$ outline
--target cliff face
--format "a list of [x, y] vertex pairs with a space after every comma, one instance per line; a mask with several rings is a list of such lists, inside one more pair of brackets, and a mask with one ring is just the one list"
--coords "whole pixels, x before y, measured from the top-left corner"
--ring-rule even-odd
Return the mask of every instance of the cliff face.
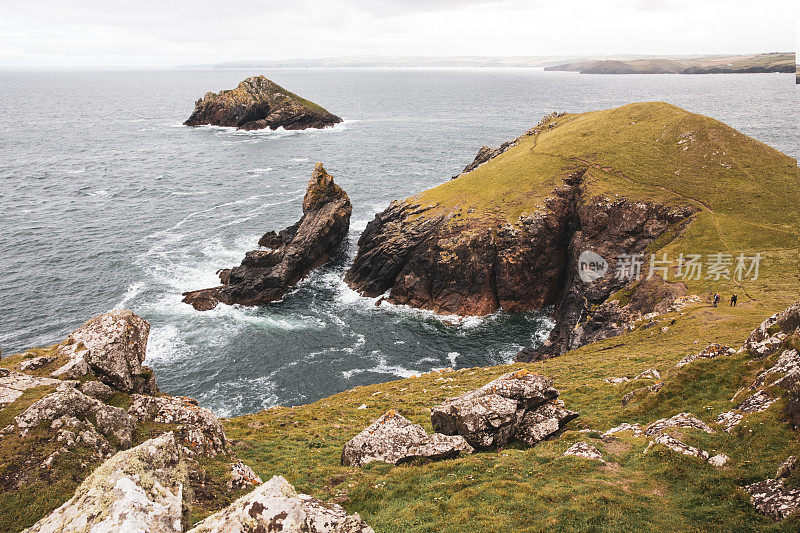
[[[668, 207], [655, 203], [588, 195], [583, 185], [585, 169], [578, 168], [547, 197], [543, 211], [521, 217], [513, 224], [497, 220], [461, 221], [460, 211], [428, 216], [424, 208], [411, 203], [395, 203], [371, 222], [359, 240], [359, 252], [345, 279], [351, 287], [368, 296], [377, 296], [389, 291], [388, 302], [444, 313], [467, 315], [485, 315], [501, 309], [513, 312], [556, 306], [556, 321], [561, 331], [554, 340], [553, 355], [582, 342], [582, 336], [572, 333], [576, 324], [590, 306], [600, 304], [627, 283], [626, 279], [615, 277], [619, 255], [644, 253], [649, 245], [667, 229], [689, 219], [694, 211], [687, 207]], [[589, 284], [579, 278], [578, 259], [581, 253], [588, 250], [606, 259], [609, 267], [606, 276]]]
[[234, 89], [221, 91], [217, 93], [210, 92], [196, 102], [194, 112], [184, 124], [189, 126], [208, 125], [235, 127], [245, 130], [255, 130], [267, 128], [274, 130], [280, 127], [290, 130], [327, 127], [342, 122], [341, 118], [328, 112], [323, 108], [290, 92], [263, 76], [254, 76], [243, 81]]
[[202, 311], [212, 309], [220, 302], [227, 304], [257, 305], [280, 299], [290, 287], [302, 279], [308, 272], [324, 263], [334, 255], [347, 235], [352, 208], [348, 195], [342, 188], [335, 184], [332, 177], [326, 172], [321, 163], [317, 163], [305, 195], [303, 205], [303, 215], [297, 223], [279, 233], [267, 232], [259, 241], [259, 245], [265, 248], [248, 252], [240, 265], [231, 269], [223, 269], [219, 273], [223, 286], [184, 293], [183, 301]]

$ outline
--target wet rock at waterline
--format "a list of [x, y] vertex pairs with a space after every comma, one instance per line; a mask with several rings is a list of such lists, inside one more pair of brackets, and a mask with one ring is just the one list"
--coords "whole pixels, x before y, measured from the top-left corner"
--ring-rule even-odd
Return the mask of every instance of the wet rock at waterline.
[[303, 216], [297, 223], [279, 233], [269, 232], [260, 239], [259, 244], [265, 248], [249, 251], [239, 267], [218, 271], [222, 286], [183, 293], [183, 301], [202, 311], [213, 309], [221, 302], [225, 304], [260, 305], [282, 298], [286, 292], [312, 270], [326, 262], [338, 251], [348, 232], [352, 207], [347, 193], [334, 182], [321, 163], [317, 163], [303, 200]]

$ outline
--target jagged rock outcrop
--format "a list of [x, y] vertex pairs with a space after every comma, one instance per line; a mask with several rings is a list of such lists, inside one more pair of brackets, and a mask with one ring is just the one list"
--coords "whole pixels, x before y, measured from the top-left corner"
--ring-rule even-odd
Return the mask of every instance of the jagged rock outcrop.
[[72, 498], [26, 531], [30, 533], [101, 531], [114, 531], [158, 533], [181, 532], [184, 500], [184, 488], [188, 482], [186, 470], [181, 464], [182, 458], [172, 433], [167, 433], [114, 456], [99, 467], [81, 484]]
[[793, 335], [800, 335], [800, 301], [785, 310], [771, 316], [752, 332], [745, 343], [744, 348], [756, 357], [766, 357], [773, 354], [780, 348], [787, 337]]
[[269, 232], [260, 239], [259, 245], [269, 248], [249, 251], [239, 267], [219, 271], [222, 286], [183, 293], [183, 301], [202, 311], [213, 309], [220, 302], [227, 304], [258, 305], [281, 299], [288, 289], [299, 281], [313, 269], [327, 261], [338, 251], [348, 232], [352, 207], [348, 196], [342, 188], [335, 184], [332, 177], [326, 172], [321, 163], [317, 163], [303, 200], [303, 216], [297, 223], [279, 233]]
[[101, 314], [89, 320], [69, 336], [69, 349], [70, 354], [69, 371], [57, 370], [54, 374], [61, 377], [86, 371], [84, 362], [99, 380], [117, 390], [123, 392], [135, 392], [145, 394], [158, 394], [158, 389], [153, 372], [150, 368], [143, 365], [146, 355], [147, 340], [150, 327], [148, 322], [126, 309], [120, 309]]
[[563, 402], [557, 401], [558, 391], [552, 387], [552, 380], [540, 375], [522, 370], [506, 374], [482, 387], [434, 407], [431, 411], [431, 420], [435, 431], [448, 435], [462, 435], [472, 447], [480, 449], [499, 448], [514, 439], [533, 445], [557, 432], [568, 422], [578, 416], [578, 413], [564, 409]]
[[184, 447], [184, 451], [190, 458], [198, 454], [208, 457], [212, 457], [228, 452], [228, 443], [222, 424], [215, 414], [207, 409], [200, 407], [196, 400], [184, 397], [175, 397], [163, 396], [159, 397], [135, 395], [128, 412], [141, 423], [150, 421], [163, 424], [179, 424], [174, 431], [180, 444]]
[[263, 76], [254, 76], [244, 80], [234, 89], [221, 91], [217, 93], [210, 92], [196, 102], [194, 111], [191, 116], [184, 124], [188, 126], [209, 125], [232, 127], [245, 130], [255, 130], [267, 128], [274, 130], [280, 127], [289, 130], [298, 130], [310, 128], [324, 128], [342, 122], [341, 118], [334, 115], [323, 108], [290, 92]]
[[339, 505], [324, 503], [308, 495], [300, 494], [281, 476], [275, 476], [249, 494], [240, 498], [228, 507], [198, 523], [188, 533], [267, 532], [300, 533], [312, 532], [321, 533], [373, 533], [372, 529], [356, 514], [350, 515]]
[[341, 457], [341, 464], [347, 466], [362, 466], [375, 461], [397, 464], [418, 459], [440, 460], [455, 457], [463, 453], [472, 453], [473, 449], [462, 436], [450, 436], [437, 433], [430, 435], [419, 424], [414, 424], [395, 411], [389, 411], [344, 445]]
[[800, 511], [800, 489], [786, 487], [785, 479], [791, 475], [797, 464], [797, 456], [791, 456], [779, 467], [775, 478], [769, 479], [746, 486], [745, 491], [750, 494], [752, 504], [758, 512], [777, 520], [783, 519]]

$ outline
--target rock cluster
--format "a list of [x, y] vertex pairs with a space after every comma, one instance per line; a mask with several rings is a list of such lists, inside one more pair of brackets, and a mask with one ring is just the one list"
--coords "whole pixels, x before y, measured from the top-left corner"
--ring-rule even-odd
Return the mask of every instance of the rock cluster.
[[690, 354], [680, 360], [676, 365], [678, 369], [699, 359], [711, 359], [722, 356], [732, 356], [735, 352], [732, 348], [722, 345], [716, 343], [712, 343], [700, 352], [696, 354]]
[[335, 255], [347, 235], [352, 208], [349, 198], [343, 189], [334, 183], [333, 178], [326, 172], [321, 163], [317, 163], [303, 200], [303, 216], [297, 223], [279, 233], [269, 232], [260, 239], [259, 245], [265, 248], [248, 252], [240, 266], [219, 271], [222, 286], [183, 293], [184, 301], [200, 311], [213, 309], [220, 302], [227, 304], [258, 305], [281, 299], [288, 289], [299, 281], [313, 269], [319, 266]]
[[745, 343], [744, 348], [756, 357], [766, 357], [771, 355], [781, 348], [786, 338], [792, 335], [800, 335], [800, 301], [785, 310], [770, 317], [752, 332]]
[[420, 425], [414, 424], [395, 411], [389, 411], [352, 439], [345, 445], [341, 457], [341, 465], [361, 467], [373, 461], [379, 461], [394, 464], [420, 459], [434, 460], [451, 458], [463, 453], [472, 453], [473, 449], [462, 436], [448, 436], [438, 433], [430, 435]]
[[800, 511], [800, 489], [794, 489], [786, 486], [785, 480], [796, 467], [798, 461], [795, 456], [791, 456], [779, 467], [775, 478], [769, 479], [746, 486], [745, 490], [750, 494], [752, 504], [758, 512], [776, 520], [780, 520]]
[[521, 370], [506, 374], [480, 388], [436, 406], [431, 411], [431, 421], [435, 430], [446, 435], [461, 435], [473, 447], [479, 449], [500, 448], [515, 439], [532, 446], [557, 432], [568, 422], [577, 417], [578, 413], [565, 409], [558, 397], [558, 391], [552, 387], [552, 380], [540, 375]]
[[36, 387], [49, 386], [56, 387], [62, 385], [63, 381], [55, 379], [31, 376], [3, 368], [0, 368], [0, 409], [17, 400], [25, 391]]
[[221, 91], [217, 93], [210, 92], [196, 102], [194, 111], [191, 116], [184, 124], [188, 126], [211, 125], [234, 127], [245, 130], [255, 130], [267, 128], [274, 130], [280, 127], [289, 130], [298, 130], [310, 128], [324, 128], [342, 122], [342, 119], [330, 113], [321, 107], [290, 92], [263, 76], [254, 76], [244, 80], [234, 89]]

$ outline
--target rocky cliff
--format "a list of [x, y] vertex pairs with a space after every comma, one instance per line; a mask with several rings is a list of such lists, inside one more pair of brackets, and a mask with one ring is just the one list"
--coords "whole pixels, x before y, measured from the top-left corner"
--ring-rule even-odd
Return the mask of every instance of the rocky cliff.
[[288, 289], [304, 277], [308, 272], [324, 263], [337, 252], [348, 232], [352, 207], [348, 196], [342, 188], [335, 184], [332, 177], [326, 172], [321, 163], [317, 163], [303, 200], [303, 215], [297, 223], [278, 233], [272, 231], [265, 234], [258, 243], [262, 248], [248, 252], [240, 266], [230, 269], [223, 269], [219, 273], [223, 286], [184, 293], [184, 301], [199, 310], [213, 309], [220, 302], [227, 304], [258, 305], [282, 298]]
[[[791, 181], [797, 181], [788, 158], [714, 120], [663, 103], [648, 103], [577, 115], [553, 114], [519, 138], [495, 148], [484, 147], [462, 174], [447, 183], [393, 204], [370, 222], [359, 240], [359, 252], [345, 279], [349, 285], [368, 297], [384, 296], [390, 302], [447, 314], [485, 315], [501, 309], [512, 312], [552, 307], [556, 326], [544, 348], [520, 353], [521, 360], [550, 356], [620, 333], [633, 318], [668, 309], [687, 292], [683, 283], [664, 281], [662, 272], [648, 270], [651, 255], [678, 239], [698, 215], [717, 216], [715, 188], [723, 185], [730, 196], [717, 207], [728, 216], [752, 200], [751, 164], [766, 164]], [[603, 269], [598, 277], [586, 280], [578, 268], [584, 253], [596, 259]], [[625, 287], [626, 298], [608, 300]], [[765, 185], [764, 196], [778, 196]]]
[[321, 107], [290, 92], [263, 76], [254, 76], [244, 80], [234, 89], [221, 91], [217, 93], [210, 92], [196, 102], [194, 112], [184, 124], [189, 126], [210, 125], [233, 127], [245, 130], [255, 130], [269, 128], [274, 130], [280, 127], [289, 130], [298, 130], [310, 128], [323, 128], [340, 123], [342, 119]]

